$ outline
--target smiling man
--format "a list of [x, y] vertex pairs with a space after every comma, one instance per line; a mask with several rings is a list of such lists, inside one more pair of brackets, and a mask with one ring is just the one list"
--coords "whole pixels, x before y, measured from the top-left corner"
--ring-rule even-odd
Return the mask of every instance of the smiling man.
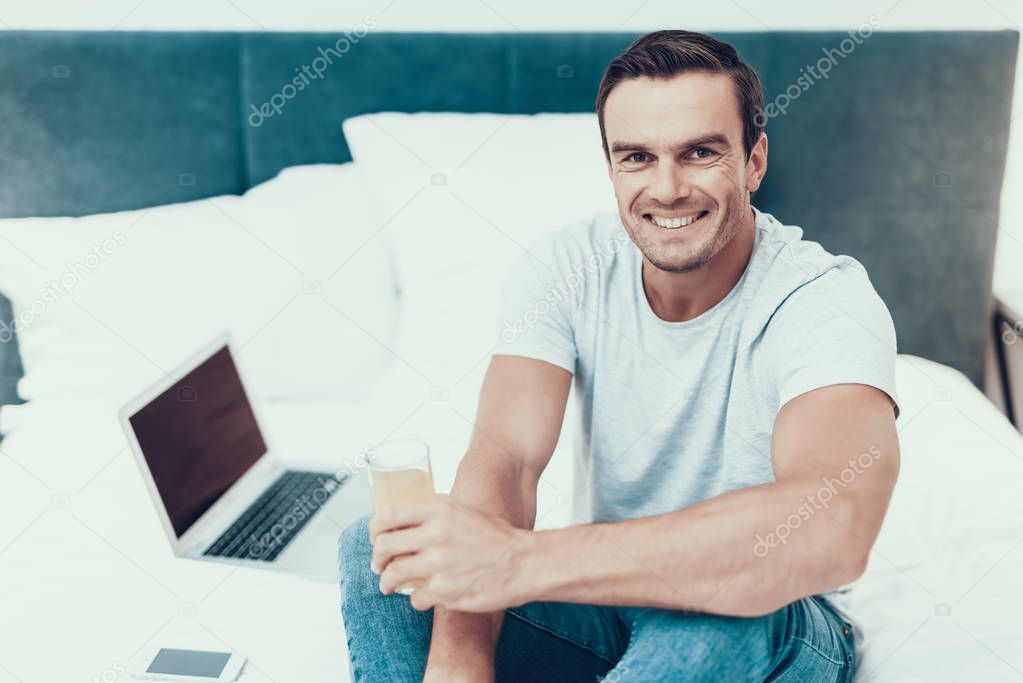
[[[356, 681], [672, 681], [851, 681], [855, 666], [855, 622], [848, 609], [849, 586], [863, 573], [899, 471], [894, 382], [895, 336], [891, 318], [858, 261], [829, 253], [749, 202], [767, 172], [761, 81], [730, 46], [706, 35], [683, 31], [660, 31], [640, 38], [610, 64], [599, 87], [596, 108], [619, 211], [556, 231], [524, 257], [503, 298], [501, 340], [484, 379], [474, 433], [450, 496], [387, 508], [345, 531], [341, 540], [343, 611]], [[574, 496], [575, 525], [535, 532], [537, 483], [556, 445], [573, 379], [582, 417]], [[421, 585], [409, 598], [394, 591], [411, 578]]]

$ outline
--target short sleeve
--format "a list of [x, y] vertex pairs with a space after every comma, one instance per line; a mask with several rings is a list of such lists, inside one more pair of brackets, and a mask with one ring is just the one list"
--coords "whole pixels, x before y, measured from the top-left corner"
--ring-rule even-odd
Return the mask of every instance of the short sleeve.
[[577, 355], [573, 325], [580, 292], [571, 286], [571, 277], [566, 278], [559, 265], [567, 261], [557, 232], [531, 245], [527, 251], [517, 258], [504, 284], [499, 309], [497, 343], [493, 354], [523, 356], [548, 362], [574, 373]]
[[771, 376], [777, 391], [780, 406], [799, 395], [815, 389], [837, 384], [856, 383], [875, 387], [887, 394], [892, 402], [895, 415], [900, 414], [895, 387], [896, 333], [890, 313], [870, 282], [866, 272], [858, 262], [850, 259], [844, 264], [831, 269], [797, 289], [784, 300], [769, 323], [764, 335], [764, 344]]

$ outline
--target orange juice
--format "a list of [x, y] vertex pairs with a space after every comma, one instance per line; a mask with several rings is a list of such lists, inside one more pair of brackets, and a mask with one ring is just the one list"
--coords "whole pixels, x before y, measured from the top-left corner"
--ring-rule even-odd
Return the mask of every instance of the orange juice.
[[372, 495], [374, 507], [378, 508], [383, 504], [425, 501], [430, 500], [434, 494], [434, 488], [432, 478], [429, 472], [419, 469], [406, 469], [391, 471], [372, 471]]
[[[391, 471], [383, 470], [372, 471], [372, 496], [374, 508], [379, 509], [381, 505], [397, 503], [426, 501], [431, 499], [434, 495], [434, 488], [431, 473], [420, 469], [404, 469]], [[397, 592], [408, 595], [418, 586], [413, 582], [408, 582], [398, 587]]]

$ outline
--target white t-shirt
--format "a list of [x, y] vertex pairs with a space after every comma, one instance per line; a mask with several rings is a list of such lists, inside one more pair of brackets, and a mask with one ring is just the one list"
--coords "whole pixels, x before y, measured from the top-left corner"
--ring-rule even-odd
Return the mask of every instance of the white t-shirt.
[[532, 246], [520, 260], [507, 283], [502, 301], [496, 354], [525, 356], [549, 362], [573, 373], [582, 423], [575, 461], [574, 520], [579, 523], [624, 520], [674, 511], [729, 491], [775, 481], [771, 461], [771, 435], [777, 412], [789, 399], [816, 388], [843, 383], [869, 384], [889, 394], [897, 411], [894, 375], [897, 339], [890, 315], [858, 260], [828, 253], [816, 242], [802, 240], [802, 228], [780, 224], [772, 215], [755, 210], [756, 235], [753, 253], [741, 279], [724, 299], [696, 319], [667, 323], [651, 310], [642, 285], [642, 256], [614, 212], [562, 228]]

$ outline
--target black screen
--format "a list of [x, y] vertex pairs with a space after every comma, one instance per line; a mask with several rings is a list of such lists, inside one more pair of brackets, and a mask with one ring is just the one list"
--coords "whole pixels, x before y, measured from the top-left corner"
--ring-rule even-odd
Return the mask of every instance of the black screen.
[[235, 482], [266, 452], [266, 447], [229, 350], [226, 345], [187, 375], [130, 417], [130, 422], [177, 536], [181, 536]]
[[148, 673], [171, 674], [213, 678], [218, 678], [232, 655], [225, 653], [161, 648], [146, 670]]

